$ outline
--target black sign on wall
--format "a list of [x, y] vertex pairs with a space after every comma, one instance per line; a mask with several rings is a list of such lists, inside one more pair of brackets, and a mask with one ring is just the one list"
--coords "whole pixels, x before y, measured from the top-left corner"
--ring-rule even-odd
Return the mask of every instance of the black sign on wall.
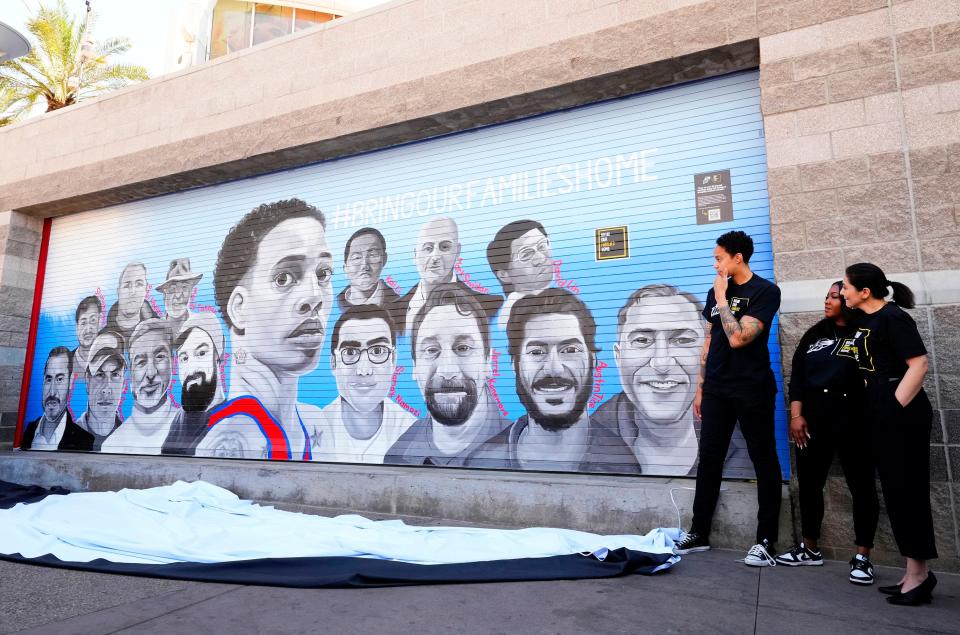
[[629, 258], [629, 249], [628, 226], [618, 226], [620, 227], [601, 228], [595, 230], [596, 252], [596, 260], [605, 260]]
[[697, 224], [705, 224], [732, 221], [733, 217], [732, 196], [729, 169], [705, 173], [696, 174], [694, 178], [695, 184], [696, 214]]

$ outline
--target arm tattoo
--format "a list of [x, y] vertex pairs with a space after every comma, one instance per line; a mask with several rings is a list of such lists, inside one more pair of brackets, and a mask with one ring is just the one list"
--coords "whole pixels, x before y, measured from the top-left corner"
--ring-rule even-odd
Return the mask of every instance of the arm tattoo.
[[736, 347], [741, 346], [745, 346], [755, 340], [762, 331], [763, 327], [762, 323], [754, 318], [747, 316], [743, 317], [741, 321], [737, 320], [728, 306], [719, 309], [722, 326], [732, 346]]
[[702, 385], [705, 379], [706, 371], [706, 364], [709, 352], [711, 341], [711, 334], [708, 332], [705, 338], [700, 358], [700, 375], [699, 384]]

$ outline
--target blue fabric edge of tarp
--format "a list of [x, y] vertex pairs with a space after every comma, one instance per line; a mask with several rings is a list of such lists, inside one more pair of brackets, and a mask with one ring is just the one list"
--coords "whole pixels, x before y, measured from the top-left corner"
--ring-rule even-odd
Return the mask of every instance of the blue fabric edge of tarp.
[[[156, 578], [233, 584], [309, 588], [359, 588], [432, 584], [448, 584], [609, 578], [631, 574], [654, 574], [673, 554], [656, 554], [619, 548], [608, 552], [602, 561], [589, 554], [574, 554], [545, 557], [429, 565], [355, 557], [319, 557], [271, 558], [212, 563], [189, 562], [162, 564], [119, 563], [101, 559], [84, 562], [64, 561], [51, 554], [35, 557], [0, 553], [0, 560], [11, 562], [82, 571]], [[0, 498], [6, 508], [18, 503], [31, 504], [51, 495], [67, 495], [70, 491], [60, 488], [45, 489], [37, 486], [26, 486], [0, 481]]]

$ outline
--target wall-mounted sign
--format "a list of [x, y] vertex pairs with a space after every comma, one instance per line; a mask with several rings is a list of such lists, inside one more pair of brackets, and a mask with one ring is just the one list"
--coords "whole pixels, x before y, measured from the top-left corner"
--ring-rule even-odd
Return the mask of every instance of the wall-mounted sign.
[[628, 226], [619, 226], [617, 227], [595, 229], [596, 256], [596, 260], [605, 260], [629, 258], [629, 247]]
[[729, 221], [733, 220], [732, 196], [729, 169], [705, 173], [696, 174], [694, 178], [695, 183], [696, 217], [698, 225]]

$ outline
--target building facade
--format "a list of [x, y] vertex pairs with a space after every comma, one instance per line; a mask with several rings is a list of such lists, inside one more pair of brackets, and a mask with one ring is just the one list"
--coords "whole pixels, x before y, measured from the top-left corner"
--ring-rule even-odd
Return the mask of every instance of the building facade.
[[[851, 262], [870, 260], [918, 292], [916, 319], [933, 354], [927, 390], [936, 410], [931, 459], [937, 537], [946, 567], [956, 568], [958, 553], [954, 472], [960, 468], [960, 367], [954, 346], [960, 327], [956, 212], [950, 188], [957, 128], [950, 60], [960, 48], [960, 7], [954, 2], [576, 2], [484, 3], [413, 0], [394, 2], [2, 130], [2, 333], [3, 439], [12, 444], [43, 411], [44, 364], [58, 345], [75, 352], [69, 403], [74, 420], [91, 410], [100, 352], [121, 349], [125, 372], [117, 403], [125, 426], [160, 404], [170, 409], [169, 426], [193, 413], [187, 337], [162, 355], [138, 354], [153, 332], [190, 336], [182, 326], [202, 322], [217, 361], [206, 374], [211, 431], [194, 449], [202, 455], [368, 464], [421, 464], [556, 472], [645, 474], [666, 481], [696, 468], [681, 448], [696, 426], [674, 427], [670, 453], [650, 453], [651, 441], [620, 411], [643, 410], [649, 420], [688, 421], [683, 347], [696, 347], [697, 328], [631, 328], [648, 300], [680, 326], [710, 285], [712, 239], [726, 229], [746, 229], [757, 242], [756, 271], [781, 285], [784, 299], [770, 345], [779, 384], [800, 334], [817, 319], [823, 293]], [[823, 544], [842, 557], [851, 539], [842, 479], [831, 480]], [[570, 444], [583, 452], [518, 452], [519, 438], [545, 429], [586, 430], [606, 412], [610, 420]], [[249, 258], [285, 228], [290, 231], [258, 296]], [[661, 345], [661, 373], [632, 384], [645, 341], [626, 337], [635, 329]], [[262, 299], [309, 278], [310, 294], [290, 302], [291, 326]], [[103, 452], [159, 453], [163, 448], [146, 434], [104, 441]], [[96, 326], [122, 336], [109, 346], [80, 338], [83, 308], [96, 307]], [[373, 437], [388, 429], [389, 409], [394, 439], [362, 444], [365, 412], [383, 413]], [[444, 424], [477, 432], [467, 440], [428, 434]], [[778, 415], [781, 467], [790, 476], [783, 410]], [[431, 301], [428, 287], [446, 290], [446, 301]], [[278, 379], [269, 387], [256, 383], [265, 370]], [[881, 531], [881, 558], [893, 541]]]

